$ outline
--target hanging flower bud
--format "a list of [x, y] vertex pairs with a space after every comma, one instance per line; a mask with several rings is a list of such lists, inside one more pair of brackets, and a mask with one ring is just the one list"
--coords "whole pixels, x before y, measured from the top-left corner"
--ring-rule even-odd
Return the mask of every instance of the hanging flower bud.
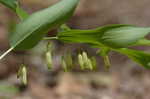
[[97, 68], [97, 63], [95, 57], [92, 57], [91, 59], [93, 70], [96, 70]]
[[78, 61], [80, 66], [83, 71], [84, 68], [84, 63], [83, 58], [81, 54], [78, 54]]
[[111, 65], [110, 62], [108, 55], [104, 56], [103, 56], [105, 67], [108, 71]]
[[48, 69], [51, 69], [52, 67], [52, 56], [50, 51], [48, 52], [46, 52], [46, 60]]
[[88, 69], [92, 70], [93, 67], [92, 66], [91, 60], [89, 59], [87, 54], [88, 53], [84, 52], [83, 51], [82, 56], [84, 64], [84, 67]]
[[69, 69], [72, 69], [73, 63], [73, 61], [71, 53], [67, 53], [65, 57], [66, 63]]
[[21, 65], [18, 72], [17, 77], [20, 78], [20, 79], [23, 84], [23, 85], [27, 85], [27, 67], [23, 64], [21, 64]]
[[87, 68], [91, 70], [93, 70], [93, 66], [91, 60], [89, 58], [86, 63], [87, 64]]
[[45, 58], [46, 56], [46, 61], [48, 69], [51, 69], [52, 67], [52, 48], [53, 50], [52, 45], [53, 47], [52, 43], [48, 42], [46, 49]]
[[85, 52], [83, 52], [82, 55], [84, 63], [84, 65], [87, 65], [88, 59], [87, 53]]
[[64, 61], [64, 57], [62, 57], [61, 62], [62, 66], [64, 70], [64, 72], [68, 72], [68, 68], [65, 60]]
[[96, 64], [94, 63], [95, 61], [89, 58], [88, 57], [87, 53], [86, 52], [82, 52], [82, 54], [79, 54], [78, 57], [78, 61], [80, 66], [82, 70], [84, 69], [88, 69], [93, 70], [94, 68], [93, 64], [94, 65]]

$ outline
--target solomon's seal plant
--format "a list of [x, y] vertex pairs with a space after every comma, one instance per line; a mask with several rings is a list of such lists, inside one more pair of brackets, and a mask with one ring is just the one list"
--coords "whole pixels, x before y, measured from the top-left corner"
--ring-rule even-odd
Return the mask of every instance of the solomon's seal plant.
[[[110, 66], [109, 56], [108, 55], [110, 51], [114, 51], [122, 54], [128, 57], [134, 61], [138, 63], [144, 67], [149, 69], [150, 67], [150, 54], [146, 52], [130, 49], [128, 47], [144, 45], [146, 46], [150, 45], [150, 41], [145, 38], [146, 34], [147, 36], [150, 31], [150, 27], [138, 27], [133, 25], [119, 24], [110, 25], [104, 26], [99, 27], [95, 29], [84, 30], [74, 29], [69, 28], [68, 26], [64, 24], [73, 14], [80, 0], [62, 0], [52, 6], [51, 6], [40, 11], [38, 11], [30, 15], [20, 7], [19, 2], [16, 0], [0, 0], [0, 4], [1, 3], [12, 10], [13, 11], [18, 15], [20, 19], [20, 23], [16, 25], [15, 29], [13, 30], [9, 39], [10, 47], [5, 53], [0, 56], [0, 60], [10, 52], [14, 50], [28, 50], [32, 48], [38, 44], [40, 40], [58, 40], [67, 43], [84, 43], [88, 44], [92, 47], [94, 47], [100, 49], [97, 53], [98, 54], [103, 57], [106, 68], [109, 68]], [[82, 70], [83, 69], [89, 69], [91, 70], [95, 69], [96, 63], [95, 57], [89, 58], [86, 52], [83, 52], [78, 55], [78, 62]], [[71, 67], [72, 63], [72, 59], [71, 55], [69, 56], [62, 56], [62, 65], [65, 71], [69, 71], [68, 70], [67, 66]], [[50, 46], [49, 42], [47, 45], [46, 56], [45, 54], [48, 67], [50, 70], [52, 63], [52, 51], [50, 47]], [[26, 84], [27, 82], [26, 80], [27, 70], [25, 65], [21, 65], [21, 69], [19, 70], [19, 74], [21, 78], [23, 83]], [[56, 37], [45, 37], [48, 31], [53, 29], [57, 27], [58, 31]], [[67, 63], [66, 59], [71, 61]]]

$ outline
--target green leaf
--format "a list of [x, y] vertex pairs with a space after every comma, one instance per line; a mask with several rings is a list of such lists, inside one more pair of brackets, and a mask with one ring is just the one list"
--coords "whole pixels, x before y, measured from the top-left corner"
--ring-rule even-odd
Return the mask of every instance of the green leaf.
[[123, 25], [119, 24], [117, 25], [110, 25], [101, 27], [94, 29], [85, 30], [73, 29], [60, 32], [59, 32], [57, 36], [58, 36], [58, 39], [64, 42], [79, 43], [90, 43], [94, 45], [96, 45], [94, 44], [100, 45], [98, 44], [102, 42], [100, 41], [102, 37], [106, 30], [108, 30], [116, 27], [127, 26], [132, 26], [130, 25]]
[[150, 46], [150, 40], [145, 39], [141, 39], [134, 44], [132, 45], [135, 46], [140, 46], [141, 45]]
[[22, 9], [19, 5], [18, 0], [0, 0], [0, 4], [1, 3], [12, 10], [19, 16], [21, 20], [25, 19], [29, 16], [27, 12]]
[[19, 8], [19, 4], [18, 6], [17, 4], [16, 13], [22, 21], [23, 20], [24, 20], [29, 17], [29, 14], [20, 7]]
[[63, 0], [50, 7], [43, 10], [37, 12], [33, 14], [26, 19], [21, 22], [21, 23], [17, 25], [12, 34], [10, 38], [10, 42], [11, 48], [2, 55], [0, 56], [0, 60], [5, 56], [11, 51], [14, 49], [17, 50], [24, 50], [32, 48], [45, 36], [48, 31], [62, 24], [66, 21], [72, 16], [75, 9], [79, 1], [80, 0]]
[[97, 44], [98, 46], [100, 45], [104, 45], [108, 47], [115, 48], [119, 48], [128, 47], [133, 45], [138, 41], [141, 39], [142, 39], [150, 32], [150, 28], [140, 27], [138, 27], [130, 25], [117, 24], [115, 25], [110, 25], [101, 27], [96, 29], [88, 30], [70, 30], [62, 32], [61, 31], [58, 35], [58, 39], [65, 42], [85, 43]]
[[0, 4], [1, 3], [14, 11], [16, 11], [17, 5], [17, 3], [18, 5], [17, 0], [0, 0]]
[[63, 23], [71, 17], [77, 4], [79, 0], [62, 0], [62, 1], [58, 3], [51, 7], [45, 9], [41, 11], [39, 11], [33, 14], [25, 20], [16, 26], [16, 29], [15, 29], [13, 34], [10, 39], [10, 43], [11, 47], [15, 48], [17, 50], [22, 50], [29, 49], [35, 46], [42, 38], [48, 31], [56, 27], [57, 26], [61, 25]]
[[101, 39], [101, 42], [106, 45], [112, 47], [118, 47], [116, 48], [127, 47], [132, 46], [134, 44], [139, 40], [144, 38], [150, 31], [150, 28], [139, 27], [133, 26], [117, 26], [116, 24], [116, 26], [112, 28], [105, 31]]
[[62, 31], [64, 32], [59, 32], [57, 36], [59, 40], [64, 42], [71, 43], [88, 43], [95, 44], [99, 44], [99, 38], [100, 40], [99, 32], [98, 34], [96, 30], [80, 30], [70, 29], [72, 30]]
[[134, 61], [138, 63], [144, 67], [148, 69], [150, 69], [150, 54], [145, 52], [134, 50], [125, 48], [122, 48], [118, 49], [113, 49], [113, 50], [118, 52], [127, 56]]

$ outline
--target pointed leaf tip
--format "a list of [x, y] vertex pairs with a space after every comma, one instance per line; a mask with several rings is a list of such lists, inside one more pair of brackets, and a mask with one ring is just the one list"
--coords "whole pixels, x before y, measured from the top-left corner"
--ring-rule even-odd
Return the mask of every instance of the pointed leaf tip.
[[127, 56], [134, 61], [138, 63], [144, 67], [148, 69], [150, 69], [150, 54], [145, 52], [135, 50], [124, 48], [120, 48], [122, 49], [117, 49], [113, 50], [116, 51]]

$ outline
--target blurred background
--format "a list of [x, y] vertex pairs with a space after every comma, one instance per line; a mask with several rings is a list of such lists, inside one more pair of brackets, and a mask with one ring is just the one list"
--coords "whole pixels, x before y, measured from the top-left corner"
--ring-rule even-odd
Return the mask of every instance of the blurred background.
[[[53, 61], [53, 68], [50, 72], [47, 68], [44, 56], [46, 42], [43, 41], [37, 46], [33, 49], [29, 51], [22, 51], [12, 52], [0, 62], [0, 99], [150, 99], [150, 72], [142, 67], [133, 62], [126, 57], [114, 52], [110, 52], [110, 57], [112, 66], [109, 71], [105, 70], [103, 61], [101, 57], [96, 54], [97, 49], [91, 48], [85, 44], [64, 44], [58, 41], [52, 41], [55, 47], [53, 53], [54, 54]], [[150, 20], [149, 22], [150, 15], [149, 8], [150, 0], [81, 0], [74, 15], [67, 23], [71, 28], [86, 29], [90, 29], [98, 27], [103, 25], [114, 24], [133, 24], [139, 26], [150, 26]], [[97, 71], [81, 71], [78, 65], [74, 64], [74, 68], [68, 72], [63, 72], [62, 65], [61, 67], [60, 57], [70, 52], [74, 59], [74, 63], [77, 62], [76, 57], [79, 50], [87, 51], [88, 55], [96, 57], [97, 63]], [[0, 4], [0, 55], [9, 48], [8, 38], [9, 32], [19, 21], [17, 16], [11, 11], [7, 8]], [[20, 0], [22, 6], [27, 12], [32, 13], [39, 10], [50, 6], [60, 0]], [[19, 68], [19, 67], [23, 62], [28, 68], [28, 86], [23, 86], [17, 78], [16, 74]], [[150, 52], [150, 47], [136, 47], [136, 49], [143, 50]], [[56, 30], [52, 30], [54, 31], [49, 31], [49, 36], [56, 34]]]

